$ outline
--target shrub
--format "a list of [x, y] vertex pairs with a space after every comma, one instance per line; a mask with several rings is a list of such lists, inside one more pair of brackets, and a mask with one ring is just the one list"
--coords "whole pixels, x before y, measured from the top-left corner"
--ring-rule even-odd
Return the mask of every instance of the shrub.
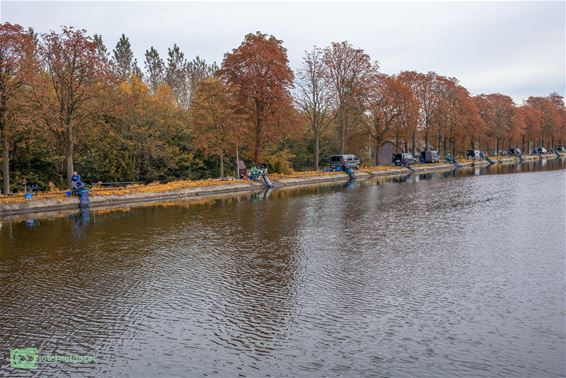
[[269, 172], [287, 174], [289, 174], [293, 172], [291, 160], [295, 157], [289, 150], [285, 149], [274, 153], [269, 156], [267, 163]]

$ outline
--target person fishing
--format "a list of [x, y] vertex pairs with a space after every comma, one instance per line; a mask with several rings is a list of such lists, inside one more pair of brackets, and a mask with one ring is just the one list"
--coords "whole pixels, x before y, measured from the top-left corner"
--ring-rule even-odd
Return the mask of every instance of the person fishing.
[[84, 184], [82, 182], [79, 174], [75, 171], [74, 171], [71, 177], [71, 179], [73, 191], [77, 195], [79, 191], [84, 188]]
[[251, 180], [257, 180], [259, 178], [260, 172], [255, 166], [253, 166], [250, 171], [249, 178]]

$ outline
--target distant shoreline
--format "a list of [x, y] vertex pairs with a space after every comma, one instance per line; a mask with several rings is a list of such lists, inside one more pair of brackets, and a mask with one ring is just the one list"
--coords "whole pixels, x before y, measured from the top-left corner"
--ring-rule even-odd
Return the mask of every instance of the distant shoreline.
[[[96, 191], [90, 194], [90, 209], [108, 209], [122, 205], [131, 205], [164, 202], [174, 200], [199, 199], [252, 192], [257, 192], [265, 187], [261, 182], [237, 181], [224, 181], [217, 182], [213, 185], [194, 183], [193, 187], [157, 192], [148, 191], [146, 186], [143, 192], [135, 192], [135, 187], [131, 193], [121, 194], [97, 195]], [[0, 221], [22, 215], [31, 215], [40, 213], [44, 214], [64, 211], [75, 212], [79, 210], [79, 200], [75, 197], [66, 198], [62, 193], [60, 198], [40, 198], [12, 203], [0, 203]], [[343, 173], [325, 174], [312, 172], [311, 176], [273, 175], [272, 181], [275, 189], [303, 186], [315, 186], [327, 183], [345, 182], [349, 180], [348, 174]], [[388, 178], [408, 175], [412, 173], [445, 172], [458, 168], [452, 164], [441, 163], [432, 165], [417, 165], [411, 170], [399, 167], [373, 170], [369, 168], [364, 168], [356, 172], [357, 179], [362, 180], [377, 177]], [[487, 161], [460, 162], [460, 167], [483, 166], [490, 165]], [[495, 159], [500, 163], [508, 163], [518, 161], [513, 157], [501, 157]], [[556, 155], [545, 155], [541, 156], [525, 156], [524, 160], [535, 160], [543, 158], [551, 158]]]

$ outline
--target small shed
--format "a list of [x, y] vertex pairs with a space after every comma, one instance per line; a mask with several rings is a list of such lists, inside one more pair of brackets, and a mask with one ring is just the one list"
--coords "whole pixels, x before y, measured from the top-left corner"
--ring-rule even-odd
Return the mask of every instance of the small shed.
[[237, 166], [238, 178], [242, 179], [242, 178], [246, 177], [248, 173], [244, 161], [240, 160], [237, 160], [236, 165]]
[[395, 149], [395, 145], [393, 142], [387, 141], [383, 143], [379, 149], [378, 154], [378, 160], [380, 164], [388, 164], [392, 163], [392, 155], [396, 152]]

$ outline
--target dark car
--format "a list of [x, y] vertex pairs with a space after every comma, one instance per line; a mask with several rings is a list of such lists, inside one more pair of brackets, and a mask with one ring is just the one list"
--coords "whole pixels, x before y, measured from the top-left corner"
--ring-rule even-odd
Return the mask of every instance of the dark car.
[[473, 160], [481, 159], [482, 157], [481, 152], [478, 150], [467, 150], [466, 153], [466, 158]]
[[534, 154], [547, 154], [547, 150], [543, 147], [539, 147], [534, 149]]
[[360, 161], [355, 155], [347, 154], [340, 155], [332, 155], [330, 160], [330, 168], [335, 169], [340, 168], [341, 170], [345, 170], [349, 168], [359, 169], [360, 165]]
[[438, 151], [434, 150], [427, 150], [425, 151], [421, 151], [420, 158], [420, 162], [423, 163], [438, 163], [439, 161], [439, 155]]
[[411, 153], [400, 153], [398, 154], [393, 154], [392, 158], [392, 162], [396, 165], [400, 166], [407, 165], [412, 165], [416, 163], [416, 160]]

